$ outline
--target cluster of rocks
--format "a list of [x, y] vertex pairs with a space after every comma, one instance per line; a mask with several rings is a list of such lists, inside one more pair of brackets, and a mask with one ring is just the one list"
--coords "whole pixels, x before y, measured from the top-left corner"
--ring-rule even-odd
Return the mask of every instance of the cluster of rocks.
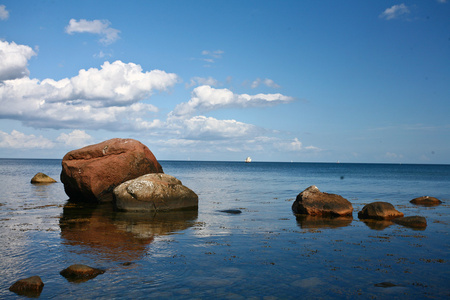
[[[38, 276], [33, 276], [28, 278], [20, 279], [10, 286], [9, 290], [19, 295], [30, 297], [39, 297], [43, 289], [44, 285], [42, 279]], [[71, 282], [83, 282], [94, 278], [100, 274], [102, 274], [106, 271], [79, 264], [74, 264], [65, 269], [60, 272], [61, 275]]]
[[183, 185], [181, 181], [172, 176], [165, 174], [161, 166], [151, 151], [144, 145], [137, 140], [116, 138], [104, 142], [68, 152], [62, 160], [62, 171], [60, 177], [66, 193], [72, 201], [105, 202], [113, 202], [117, 209], [127, 211], [158, 211], [194, 208], [198, 207], [198, 196], [191, 190]]
[[[295, 214], [307, 216], [334, 217], [352, 217], [353, 207], [351, 203], [346, 199], [339, 195], [321, 192], [315, 185], [309, 187], [299, 194], [293, 204], [292, 209]], [[414, 216], [404, 217], [404, 214], [395, 209], [393, 205], [387, 202], [378, 201], [366, 205], [358, 213], [358, 218], [362, 220], [388, 220], [400, 225], [415, 228], [424, 228], [427, 226], [426, 219], [421, 216]], [[436, 198], [427, 196], [412, 199], [410, 202], [417, 205], [430, 206], [438, 205], [443, 202]]]

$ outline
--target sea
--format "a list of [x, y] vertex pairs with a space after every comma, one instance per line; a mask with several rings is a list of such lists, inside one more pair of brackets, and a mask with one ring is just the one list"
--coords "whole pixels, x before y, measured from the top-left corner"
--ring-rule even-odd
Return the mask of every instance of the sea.
[[[0, 299], [24, 298], [8, 290], [16, 280], [38, 275], [45, 284], [39, 298], [45, 299], [381, 299], [450, 299], [450, 165], [260, 162], [160, 161], [165, 173], [176, 177], [200, 196], [198, 210], [151, 214], [116, 212], [110, 203], [98, 205], [74, 203], [69, 200], [60, 181], [61, 160], [21, 159], [0, 159]], [[291, 207], [297, 195], [311, 185], [316, 185], [321, 191], [340, 195], [351, 202], [354, 209], [352, 218], [319, 218], [296, 216]], [[406, 216], [424, 216], [428, 227], [419, 230], [384, 221], [364, 222], [358, 219], [358, 213], [365, 205], [377, 201], [389, 202]], [[104, 270], [103, 274], [86, 281], [70, 281], [59, 274], [71, 264], [83, 264]], [[418, 206], [409, 202], [414, 198], [428, 195], [439, 199], [444, 203], [431, 207]], [[42, 185], [31, 184], [30, 180], [38, 171], [57, 179], [57, 183]]]

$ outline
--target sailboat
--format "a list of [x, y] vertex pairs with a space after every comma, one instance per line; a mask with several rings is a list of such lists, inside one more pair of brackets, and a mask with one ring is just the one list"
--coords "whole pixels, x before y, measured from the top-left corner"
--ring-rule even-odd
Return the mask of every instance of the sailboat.
[[245, 163], [250, 163], [252, 161], [251, 158], [252, 157], [247, 157], [245, 161]]

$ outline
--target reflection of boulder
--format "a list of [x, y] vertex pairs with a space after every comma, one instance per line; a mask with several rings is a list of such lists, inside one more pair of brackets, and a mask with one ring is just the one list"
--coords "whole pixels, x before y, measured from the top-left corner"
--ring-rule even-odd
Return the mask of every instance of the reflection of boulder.
[[394, 224], [393, 223], [393, 222], [388, 220], [374, 219], [365, 219], [361, 220], [371, 229], [376, 230], [383, 230], [388, 227]]
[[296, 219], [299, 226], [303, 229], [307, 229], [312, 228], [312, 229], [325, 228], [335, 228], [348, 226], [352, 223], [353, 219], [351, 216], [333, 217], [310, 216], [308, 215], [296, 215]]
[[61, 236], [67, 244], [87, 246], [93, 252], [107, 257], [112, 260], [121, 261], [130, 261], [135, 260], [145, 253], [147, 247], [153, 240], [155, 235], [169, 234], [175, 231], [182, 230], [190, 227], [197, 218], [197, 211], [186, 213], [168, 214], [164, 216], [134, 213], [116, 212], [113, 209], [112, 203], [106, 203], [99, 205], [95, 205], [83, 203], [76, 203], [68, 202], [63, 209], [63, 214], [60, 220]]

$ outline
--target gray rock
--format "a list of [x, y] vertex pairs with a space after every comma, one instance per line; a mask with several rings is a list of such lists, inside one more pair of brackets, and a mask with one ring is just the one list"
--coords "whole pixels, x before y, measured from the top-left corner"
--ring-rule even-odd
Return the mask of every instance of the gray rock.
[[192, 208], [198, 208], [198, 196], [191, 190], [182, 184], [180, 180], [170, 175], [162, 173], [154, 173], [141, 176], [135, 179], [127, 181], [116, 187], [113, 192], [115, 205], [119, 210], [130, 211], [162, 211]]

